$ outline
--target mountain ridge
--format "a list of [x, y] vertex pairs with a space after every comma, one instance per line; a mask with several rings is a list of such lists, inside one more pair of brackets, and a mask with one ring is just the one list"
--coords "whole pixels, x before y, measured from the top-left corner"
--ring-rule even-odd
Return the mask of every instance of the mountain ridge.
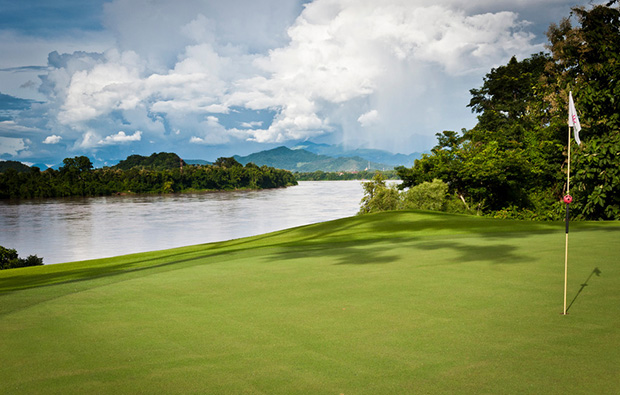
[[416, 152], [409, 154], [394, 153], [383, 150], [366, 148], [346, 149], [343, 144], [334, 145], [324, 144], [319, 144], [307, 141], [289, 147], [294, 150], [302, 149], [306, 151], [320, 155], [335, 157], [358, 157], [373, 162], [389, 165], [393, 167], [398, 166], [412, 167], [415, 160], [421, 158], [423, 154], [422, 152]]
[[262, 151], [245, 156], [241, 156], [237, 155], [233, 156], [238, 162], [244, 165], [251, 162], [259, 166], [265, 165], [296, 172], [313, 172], [318, 170], [327, 171], [337, 171], [352, 172], [370, 169], [379, 170], [387, 170], [393, 168], [393, 166], [381, 163], [373, 162], [360, 157], [341, 157], [335, 158], [330, 156], [317, 154], [301, 149], [292, 149], [285, 146], [281, 146], [273, 149]]

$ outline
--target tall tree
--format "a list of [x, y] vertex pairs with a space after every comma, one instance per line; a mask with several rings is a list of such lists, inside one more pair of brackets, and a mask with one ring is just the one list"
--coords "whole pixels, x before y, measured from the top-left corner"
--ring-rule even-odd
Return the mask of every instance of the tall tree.
[[552, 25], [548, 31], [549, 47], [554, 61], [550, 67], [555, 89], [549, 95], [551, 101], [560, 114], [566, 111], [568, 91], [572, 89], [583, 129], [581, 135], [583, 143], [573, 155], [575, 171], [571, 186], [571, 192], [575, 197], [573, 206], [581, 217], [592, 219], [620, 219], [620, 23], [620, 11], [617, 2], [613, 1], [605, 5], [595, 6], [588, 10], [582, 7], [573, 9], [573, 13], [578, 22], [578, 26], [573, 26], [570, 19], [564, 18], [559, 25]]
[[467, 137], [476, 142], [497, 141], [501, 146], [512, 147], [523, 142], [526, 131], [539, 125], [545, 113], [540, 111], [540, 107], [532, 105], [535, 100], [536, 94], [535, 87], [538, 83], [550, 57], [542, 52], [520, 62], [513, 56], [507, 64], [491, 70], [485, 77], [481, 88], [470, 90], [472, 97], [468, 106], [478, 115], [478, 123], [469, 133]]

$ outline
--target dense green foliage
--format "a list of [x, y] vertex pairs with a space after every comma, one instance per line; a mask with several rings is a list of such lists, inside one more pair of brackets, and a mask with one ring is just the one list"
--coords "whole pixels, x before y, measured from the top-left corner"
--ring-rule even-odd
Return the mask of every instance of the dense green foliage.
[[19, 258], [17, 251], [14, 249], [10, 249], [0, 246], [0, 270], [33, 266], [38, 266], [43, 265], [43, 258], [40, 258], [35, 255], [31, 255], [26, 258]]
[[[251, 163], [243, 166], [231, 158], [221, 158], [213, 165], [180, 167], [180, 159], [174, 154], [157, 154], [146, 164], [134, 155], [121, 165], [125, 170], [118, 168], [93, 169], [90, 160], [83, 156], [65, 159], [62, 166], [58, 171], [51, 169], [42, 172], [37, 168], [33, 168], [27, 173], [19, 173], [12, 169], [0, 174], [0, 198], [27, 198], [81, 196], [102, 196], [123, 193], [168, 193], [207, 190], [258, 189], [283, 187], [297, 184], [291, 172], [264, 166], [259, 167]], [[129, 168], [126, 163], [135, 163], [136, 166]], [[150, 166], [161, 170], [149, 169], [145, 166]], [[175, 168], [166, 167], [175, 163]]]
[[0, 161], [0, 173], [2, 173], [10, 169], [13, 169], [18, 172], [28, 172], [30, 171], [30, 167], [20, 162], [16, 161]]
[[380, 173], [387, 179], [398, 179], [397, 171], [393, 170], [380, 171], [372, 170], [365, 170], [357, 172], [327, 172], [320, 170], [312, 172], [293, 172], [298, 181], [304, 181], [347, 180], [368, 180], [373, 178], [375, 174]]
[[365, 214], [383, 211], [400, 210], [408, 210], [412, 209], [474, 214], [476, 212], [471, 209], [465, 200], [461, 199], [457, 196], [448, 194], [448, 185], [440, 179], [435, 179], [430, 182], [426, 181], [402, 191], [396, 183], [386, 184], [386, 180], [383, 174], [377, 173], [372, 180], [363, 183], [364, 195], [361, 201], [361, 207], [358, 214]]
[[359, 214], [365, 214], [374, 212], [395, 210], [398, 209], [399, 203], [399, 192], [395, 185], [386, 186], [385, 178], [381, 173], [377, 173], [371, 181], [365, 182], [362, 184], [364, 192], [364, 196], [362, 199]]
[[121, 161], [116, 165], [112, 167], [116, 169], [128, 170], [135, 168], [154, 170], [172, 170], [187, 165], [177, 154], [161, 152], [162, 153], [153, 153], [151, 156], [147, 157], [139, 155], [132, 155]]
[[536, 54], [522, 61], [512, 58], [508, 64], [494, 69], [486, 75], [481, 88], [471, 90], [472, 98], [469, 105], [478, 116], [478, 123], [472, 130], [448, 131], [438, 134], [438, 143], [430, 153], [415, 161], [413, 168], [396, 168], [402, 181], [401, 188], [409, 188], [437, 178], [448, 184], [448, 194], [472, 202], [486, 214], [503, 218], [560, 219], [563, 214], [562, 196], [567, 192], [568, 93], [572, 90], [581, 122], [581, 145], [572, 144], [570, 193], [574, 196], [571, 211], [580, 219], [620, 219], [620, 99], [620, 9], [612, 2], [606, 5], [572, 9], [579, 26], [572, 26], [570, 19], [565, 19], [558, 25], [552, 25], [548, 32], [550, 54]]
[[619, 295], [620, 283], [620, 222], [576, 222], [571, 233], [571, 267], [568, 283], [568, 315], [562, 315], [562, 257], [564, 238], [559, 223], [497, 220], [489, 218], [431, 212], [401, 211], [356, 216], [243, 239], [95, 260], [0, 271], [0, 386], [5, 394], [396, 394], [617, 394], [620, 335]]
[[[620, 8], [616, 1], [616, 7], [597, 6], [588, 11], [582, 8], [574, 10], [581, 27], [573, 27], [568, 20], [562, 21], [559, 26], [552, 26], [548, 34], [555, 62], [552, 74], [559, 88], [572, 89], [581, 118], [583, 144], [574, 156], [575, 176], [571, 183], [571, 190], [575, 198], [574, 206], [583, 217], [595, 219], [620, 219]], [[561, 99], [557, 96], [552, 96], [556, 104]]]

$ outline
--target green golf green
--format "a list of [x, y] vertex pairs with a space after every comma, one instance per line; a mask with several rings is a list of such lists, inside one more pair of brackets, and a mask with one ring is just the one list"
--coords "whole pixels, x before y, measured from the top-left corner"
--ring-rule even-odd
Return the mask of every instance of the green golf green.
[[449, 393], [611, 394], [620, 391], [620, 243], [620, 223], [587, 222], [571, 224], [569, 251], [568, 314], [563, 316], [565, 226], [560, 223], [522, 222], [414, 211], [398, 211], [359, 216], [243, 239], [91, 261], [0, 271], [0, 390], [3, 394], [110, 393], [350, 394]]

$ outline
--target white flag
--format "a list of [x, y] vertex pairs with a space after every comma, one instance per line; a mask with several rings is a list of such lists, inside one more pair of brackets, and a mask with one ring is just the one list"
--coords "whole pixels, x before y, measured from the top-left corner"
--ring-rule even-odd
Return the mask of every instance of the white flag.
[[579, 132], [581, 129], [580, 123], [576, 111], [572, 95], [572, 90], [569, 94], [569, 110], [568, 125], [573, 127], [574, 131], [575, 140], [579, 146], [581, 142], [579, 136]]

